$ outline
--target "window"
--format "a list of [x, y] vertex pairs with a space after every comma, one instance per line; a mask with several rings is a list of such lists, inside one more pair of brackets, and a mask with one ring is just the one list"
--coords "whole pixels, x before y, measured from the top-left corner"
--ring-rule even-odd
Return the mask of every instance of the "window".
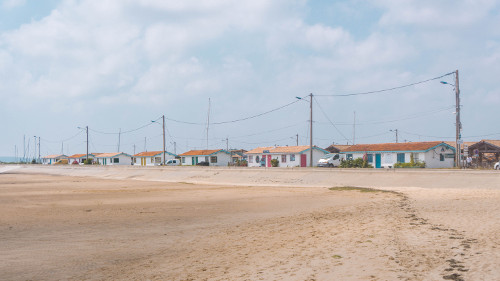
[[248, 157], [248, 161], [249, 163], [253, 163], [253, 156], [251, 155], [249, 156]]
[[286, 163], [286, 155], [281, 155], [281, 161], [282, 163]]
[[161, 161], [161, 157], [155, 157], [155, 163], [158, 163], [156, 164], [161, 163], [162, 159]]
[[295, 161], [295, 154], [291, 154], [290, 157], [290, 161]]
[[414, 156], [414, 160], [415, 162], [419, 162], [420, 161], [419, 158], [420, 153], [415, 153]]
[[445, 157], [444, 154], [440, 154], [440, 161], [444, 161]]
[[113, 163], [119, 163], [119, 158], [113, 158]]
[[255, 162], [256, 160], [256, 164], [257, 163], [261, 162], [259, 160], [259, 156], [257, 154], [256, 158]]
[[207, 156], [205, 156], [204, 159], [205, 162], [208, 162], [209, 161], [209, 157]]
[[353, 158], [353, 154], [347, 154], [346, 157], [348, 160], [352, 160]]
[[210, 163], [217, 163], [217, 156], [211, 156], [210, 159]]
[[397, 156], [397, 162], [400, 163], [405, 163], [405, 154], [403, 153], [398, 153]]
[[134, 158], [134, 163], [137, 163], [137, 158]]
[[186, 163], [185, 158], [185, 157], [180, 158], [182, 159], [182, 163]]
[[367, 162], [369, 163], [373, 163], [373, 154], [367, 154]]

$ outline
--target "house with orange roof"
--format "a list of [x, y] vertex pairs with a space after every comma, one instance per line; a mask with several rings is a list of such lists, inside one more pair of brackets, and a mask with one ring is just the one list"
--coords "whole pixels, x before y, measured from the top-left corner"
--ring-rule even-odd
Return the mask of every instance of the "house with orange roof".
[[444, 142], [440, 141], [432, 141], [430, 142], [419, 142], [397, 143], [367, 144], [360, 144], [354, 145], [340, 152], [343, 159], [354, 159], [361, 158], [365, 159], [375, 168], [393, 168], [395, 163], [409, 163], [412, 156], [414, 161], [424, 162], [426, 168], [452, 168], [455, 164], [455, 148]]
[[56, 163], [60, 160], [65, 159], [67, 159], [67, 156], [63, 154], [59, 154], [55, 155], [49, 155], [42, 157], [42, 164], [49, 165], [55, 164]]
[[[68, 164], [75, 164], [73, 165], [83, 164], [86, 158], [87, 158], [87, 154], [75, 154], [68, 157]], [[88, 156], [89, 159], [93, 159], [94, 158], [94, 154], [89, 153]]]
[[196, 165], [202, 162], [206, 162], [210, 166], [227, 166], [231, 161], [231, 153], [225, 150], [221, 149], [217, 149], [213, 150], [192, 150], [179, 155], [181, 158], [181, 165]]
[[103, 153], [95, 154], [94, 158], [96, 163], [102, 165], [131, 165], [132, 163], [132, 156], [128, 154], [121, 152], [116, 152], [114, 153]]
[[[306, 167], [310, 165], [310, 146], [285, 146], [263, 147], [256, 148], [246, 152], [249, 167], [271, 167], [271, 159], [277, 159], [280, 167]], [[315, 166], [319, 159], [329, 152], [316, 146], [313, 146], [313, 165]]]
[[[163, 162], [163, 151], [145, 151], [147, 152], [143, 152], [133, 155], [133, 164], [135, 165], [148, 166], [154, 166], [161, 165]], [[178, 156], [174, 154], [169, 152], [165, 152], [165, 162], [172, 159], [178, 158]]]

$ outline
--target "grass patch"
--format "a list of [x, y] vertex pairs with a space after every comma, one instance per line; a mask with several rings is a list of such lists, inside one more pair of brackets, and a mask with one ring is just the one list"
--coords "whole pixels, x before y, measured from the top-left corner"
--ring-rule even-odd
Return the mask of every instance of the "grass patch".
[[336, 259], [340, 259], [343, 257], [339, 255], [333, 255], [332, 258]]
[[380, 192], [387, 193], [395, 193], [392, 191], [380, 190], [378, 189], [368, 188], [349, 186], [345, 186], [341, 187], [333, 187], [329, 188], [329, 190], [334, 191], [356, 191], [368, 193], [376, 193]]

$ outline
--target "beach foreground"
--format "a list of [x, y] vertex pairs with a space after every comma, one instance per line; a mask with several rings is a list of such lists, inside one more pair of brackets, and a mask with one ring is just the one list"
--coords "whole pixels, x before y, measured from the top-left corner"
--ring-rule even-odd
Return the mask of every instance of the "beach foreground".
[[[462, 171], [437, 173], [422, 171], [403, 174], [342, 171], [335, 171], [338, 181], [331, 180], [324, 170], [302, 170], [293, 172], [282, 170], [251, 170], [264, 179], [258, 184], [243, 181], [246, 172], [229, 169], [208, 170], [213, 176], [207, 176], [207, 170], [197, 169], [184, 170], [192, 180], [162, 180], [157, 174], [178, 170], [152, 169], [151, 176], [139, 169], [59, 169], [23, 167], [18, 169], [5, 169], [0, 177], [0, 280], [300, 280], [498, 280], [500, 276], [500, 203], [499, 173], [489, 172], [474, 173]], [[359, 183], [364, 179], [376, 179], [365, 185], [371, 189], [343, 188], [350, 183]], [[308, 180], [313, 173], [324, 179]], [[228, 179], [216, 181], [226, 172]], [[229, 179], [239, 172], [239, 179]]]

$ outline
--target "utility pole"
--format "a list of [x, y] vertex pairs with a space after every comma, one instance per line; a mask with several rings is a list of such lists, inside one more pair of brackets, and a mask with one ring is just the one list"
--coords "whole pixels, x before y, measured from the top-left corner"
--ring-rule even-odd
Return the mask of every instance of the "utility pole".
[[121, 129], [120, 127], [119, 132], [118, 147], [118, 151], [116, 152], [120, 152], [120, 147], [121, 133]]
[[38, 161], [40, 164], [41, 158], [40, 143], [40, 137], [38, 137]]
[[457, 165], [460, 169], [461, 167], [461, 141], [462, 143], [461, 136], [461, 131], [462, 127], [460, 117], [460, 100], [459, 79], [459, 74], [458, 70], [456, 70], [455, 75], [456, 81], [455, 81], [456, 103], [456, 157]]
[[229, 151], [228, 141], [228, 137], [226, 137], [226, 151]]
[[89, 154], [88, 149], [89, 145], [88, 134], [88, 126], [86, 126], [86, 162], [88, 162], [88, 156]]
[[353, 117], [354, 115], [353, 124], [353, 145], [355, 145], [355, 131], [356, 119], [356, 115], [354, 110], [354, 114]]
[[396, 139], [396, 143], [398, 143], [398, 129], [393, 129], [395, 130], [390, 130], [391, 132], [395, 132]]
[[136, 153], [136, 146], [134, 143], [133, 146], [134, 156]]
[[299, 140], [298, 136], [300, 135], [296, 134], [296, 146], [300, 145], [299, 144]]
[[176, 142], [173, 142], [174, 146], [174, 154], [176, 154]]
[[314, 94], [310, 93], [310, 132], [310, 167], [313, 167], [313, 95]]
[[166, 152], [165, 145], [166, 140], [165, 137], [165, 117], [164, 115], [162, 116], [163, 122], [163, 166], [165, 163], [165, 156]]
[[23, 137], [23, 162], [26, 162], [26, 138], [24, 134]]
[[34, 159], [36, 164], [36, 138], [38, 137], [34, 136], [34, 150], [33, 161]]
[[209, 97], [208, 112], [207, 121], [207, 125], [206, 132], [207, 130], [206, 139], [206, 148], [208, 151], [208, 144], [209, 132], [210, 116], [210, 109], [211, 101]]
[[147, 141], [145, 136], [144, 139], [144, 151], [147, 152]]

